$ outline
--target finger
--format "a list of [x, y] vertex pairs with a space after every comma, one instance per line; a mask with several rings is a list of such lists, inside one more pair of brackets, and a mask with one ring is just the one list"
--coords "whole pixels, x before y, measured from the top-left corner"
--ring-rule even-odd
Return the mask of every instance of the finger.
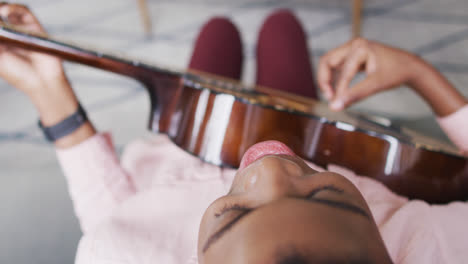
[[28, 57], [33, 53], [28, 50], [11, 46], [10, 45], [7, 49], [7, 51], [14, 53], [16, 55], [17, 55], [24, 57]]
[[331, 108], [334, 110], [341, 110], [350, 106], [355, 103], [368, 97], [374, 94], [382, 88], [382, 82], [377, 74], [372, 74], [367, 76], [365, 79], [354, 85], [354, 86], [347, 90], [346, 94], [343, 95], [341, 99], [343, 104], [341, 109], [337, 109]]
[[22, 70], [27, 68], [30, 63], [29, 58], [12, 52], [7, 52], [0, 54], [0, 66], [2, 69], [0, 72], [0, 77], [4, 79], [11, 84], [14, 85], [18, 83], [23, 79], [25, 79], [23, 75], [18, 74], [18, 69]]
[[317, 76], [320, 90], [324, 93], [325, 97], [329, 100], [334, 97], [334, 93], [331, 82], [332, 82], [333, 71], [341, 65], [349, 52], [351, 47], [351, 43], [347, 43], [343, 45], [330, 51], [326, 55], [322, 56], [319, 62], [319, 66]]
[[[0, 4], [0, 16], [3, 20], [7, 20], [7, 23], [13, 25], [20, 30], [24, 30], [30, 32], [43, 34], [45, 32], [37, 19], [27, 7], [23, 5], [17, 4]], [[11, 47], [13, 48], [8, 48], [8, 52], [13, 52], [17, 55], [22, 57], [35, 56], [35, 53], [23, 49]]]
[[10, 24], [15, 26], [20, 29], [29, 31], [37, 33], [45, 33], [45, 31], [37, 19], [27, 7], [23, 5], [17, 4], [4, 4], [0, 6], [0, 16]]
[[331, 104], [331, 108], [335, 110], [339, 110], [343, 109], [344, 105], [344, 101], [343, 97], [345, 97], [349, 90], [350, 83], [356, 74], [360, 71], [362, 67], [366, 62], [368, 57], [368, 53], [366, 49], [362, 48], [358, 48], [358, 49], [352, 52], [346, 60], [342, 67], [342, 70], [336, 86], [336, 93]]
[[0, 2], [0, 8], [4, 7], [5, 6], [10, 4], [6, 2], [5, 2]]
[[15, 47], [13, 46], [6, 45], [4, 44], [0, 44], [0, 56], [4, 53], [6, 53], [7, 52], [16, 54], [22, 57], [27, 57], [30, 53], [30, 52], [24, 49]]
[[5, 65], [3, 66], [11, 68], [11, 64], [14, 63], [14, 60], [17, 59], [30, 63], [32, 61], [31, 60], [27, 51], [21, 49], [10, 47], [11, 46], [2, 45], [0, 48], [1, 52], [0, 53], [0, 59], [1, 57], [0, 63]]

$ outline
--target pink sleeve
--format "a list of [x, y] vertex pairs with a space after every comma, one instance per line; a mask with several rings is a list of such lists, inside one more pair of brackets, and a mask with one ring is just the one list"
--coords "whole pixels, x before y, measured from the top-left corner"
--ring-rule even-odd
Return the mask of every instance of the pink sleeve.
[[70, 148], [56, 150], [59, 162], [67, 180], [69, 190], [74, 206], [75, 211], [80, 223], [83, 233], [92, 229], [104, 219], [111, 214], [112, 210], [120, 203], [136, 192], [130, 177], [121, 167], [113, 146], [111, 136], [107, 133], [102, 134], [97, 134], [81, 143]]
[[438, 123], [453, 143], [460, 149], [466, 153], [468, 153], [468, 105], [466, 105], [454, 113], [442, 118], [437, 118]]

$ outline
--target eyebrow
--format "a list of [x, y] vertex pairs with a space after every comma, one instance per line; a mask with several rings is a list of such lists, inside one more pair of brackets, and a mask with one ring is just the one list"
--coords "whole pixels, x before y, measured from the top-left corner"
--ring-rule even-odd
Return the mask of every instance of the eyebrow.
[[[363, 216], [369, 220], [371, 219], [367, 212], [361, 208], [357, 206], [343, 202], [329, 200], [325, 199], [315, 198], [309, 198], [305, 199], [303, 198], [293, 197], [291, 198], [296, 199], [314, 203], [319, 203], [331, 207], [343, 210], [357, 214]], [[249, 213], [254, 211], [256, 209], [242, 208], [236, 208], [235, 210], [242, 210], [243, 212], [237, 216], [232, 220], [215, 233], [209, 237], [203, 248], [202, 252], [205, 253], [213, 243], [220, 239], [224, 234]], [[229, 209], [225, 212], [230, 211]]]

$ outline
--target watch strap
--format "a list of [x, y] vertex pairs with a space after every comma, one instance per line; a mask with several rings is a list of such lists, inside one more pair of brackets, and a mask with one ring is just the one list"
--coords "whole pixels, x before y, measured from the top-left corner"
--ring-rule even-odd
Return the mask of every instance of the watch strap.
[[38, 124], [45, 136], [48, 141], [53, 142], [61, 138], [70, 134], [83, 125], [88, 119], [86, 113], [79, 103], [77, 111], [58, 123], [52, 126], [47, 127], [43, 125], [41, 121], [39, 120]]

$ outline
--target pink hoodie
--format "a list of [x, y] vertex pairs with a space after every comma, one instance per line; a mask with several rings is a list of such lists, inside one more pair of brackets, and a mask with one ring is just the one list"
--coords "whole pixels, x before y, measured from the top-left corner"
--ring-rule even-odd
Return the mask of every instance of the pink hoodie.
[[[123, 155], [120, 164], [112, 144], [110, 135], [106, 133], [97, 135], [71, 148], [57, 151], [58, 158], [67, 179], [71, 197], [84, 234], [79, 244], [76, 260], [77, 264], [110, 263], [150, 263], [179, 264], [198, 263], [196, 255], [198, 228], [203, 213], [210, 203], [228, 191], [236, 170], [221, 168], [207, 164], [178, 148], [165, 135], [159, 135], [149, 140], [138, 140], [129, 145]], [[340, 173], [352, 181], [361, 192], [369, 205], [391, 257], [395, 263], [468, 263], [468, 229], [466, 225], [468, 218], [468, 203], [454, 202], [447, 205], [433, 206], [418, 200], [410, 201], [393, 193], [380, 183], [369, 178], [358, 176], [346, 169], [329, 165], [328, 170]], [[468, 105], [451, 115], [437, 120], [448, 135], [461, 149], [468, 150]]]

